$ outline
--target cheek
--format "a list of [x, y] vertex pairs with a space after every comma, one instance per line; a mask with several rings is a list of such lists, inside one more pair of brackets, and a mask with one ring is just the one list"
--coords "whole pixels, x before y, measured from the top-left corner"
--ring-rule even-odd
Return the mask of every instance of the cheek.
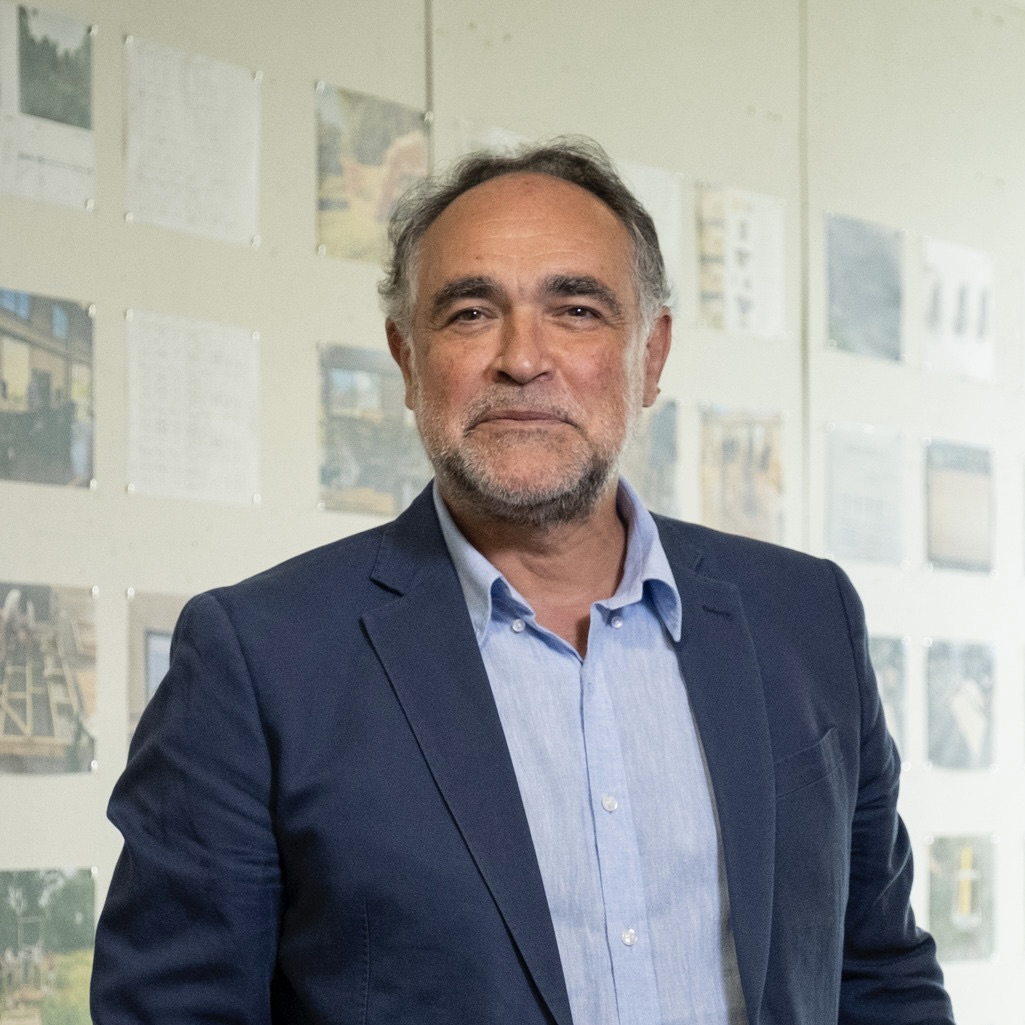
[[457, 411], [471, 401], [477, 392], [471, 370], [466, 365], [466, 361], [453, 357], [443, 358], [438, 357], [424, 362], [422, 372], [418, 377], [417, 385], [426, 403], [436, 410], [446, 410]]

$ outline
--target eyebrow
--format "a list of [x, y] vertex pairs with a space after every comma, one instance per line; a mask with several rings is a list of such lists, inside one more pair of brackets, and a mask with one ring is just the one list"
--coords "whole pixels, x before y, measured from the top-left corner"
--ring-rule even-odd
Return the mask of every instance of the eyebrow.
[[[614, 317], [622, 317], [624, 313], [623, 305], [614, 291], [595, 277], [588, 275], [554, 274], [542, 280], [539, 290], [540, 296], [566, 298], [591, 298], [604, 304]], [[470, 275], [455, 279], [445, 284], [435, 293], [430, 302], [430, 319], [436, 319], [453, 303], [468, 299], [496, 302], [505, 296], [505, 290], [491, 277]]]
[[455, 302], [467, 299], [494, 301], [503, 295], [504, 290], [492, 279], [484, 276], [464, 276], [447, 283], [434, 294], [430, 302], [430, 319], [433, 320], [442, 314], [445, 309]]
[[615, 317], [623, 317], [623, 305], [614, 291], [599, 280], [589, 275], [553, 275], [543, 280], [541, 290], [542, 294], [553, 297], [583, 297], [595, 299], [605, 305]]

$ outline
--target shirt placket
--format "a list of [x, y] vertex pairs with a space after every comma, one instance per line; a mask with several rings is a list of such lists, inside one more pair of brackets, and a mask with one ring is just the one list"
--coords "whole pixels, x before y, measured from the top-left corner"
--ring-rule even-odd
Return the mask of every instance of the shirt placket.
[[589, 790], [606, 921], [606, 931], [619, 1015], [620, 1025], [649, 1025], [661, 1018], [645, 900], [640, 854], [628, 790], [625, 767], [610, 692], [610, 681], [602, 667], [608, 663], [601, 655], [607, 636], [628, 629], [622, 610], [592, 609], [588, 656], [581, 665], [582, 716]]

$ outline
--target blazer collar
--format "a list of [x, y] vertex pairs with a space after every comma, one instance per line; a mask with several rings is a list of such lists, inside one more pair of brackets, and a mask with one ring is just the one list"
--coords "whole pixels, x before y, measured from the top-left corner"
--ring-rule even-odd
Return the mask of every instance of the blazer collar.
[[456, 574], [443, 539], [428, 489], [385, 531], [372, 578], [397, 594], [396, 600], [370, 610], [361, 618], [445, 801], [552, 1018], [559, 1025], [571, 1025], [571, 1014], [553, 925], [513, 767], [490, 686]]
[[656, 517], [663, 543], [675, 572], [683, 606], [683, 629], [677, 652], [707, 764], [715, 798], [728, 885], [735, 946], [749, 1020], [758, 1021], [767, 971], [773, 907], [775, 848], [775, 796], [774, 767], [761, 670], [748, 626], [739, 589], [734, 582], [717, 579], [714, 556], [707, 545], [698, 545], [691, 539], [695, 529], [681, 522]]

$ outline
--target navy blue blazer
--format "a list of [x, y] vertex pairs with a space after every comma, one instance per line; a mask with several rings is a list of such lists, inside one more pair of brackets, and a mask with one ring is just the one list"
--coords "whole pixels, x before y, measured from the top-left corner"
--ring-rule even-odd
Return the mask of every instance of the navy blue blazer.
[[[125, 841], [96, 937], [92, 1014], [96, 1025], [183, 1023], [379, 1023], [383, 1025], [571, 1025], [570, 1009], [544, 890], [503, 733], [455, 572], [427, 491], [395, 522], [307, 553], [247, 581], [197, 597], [185, 608], [175, 633], [170, 672], [144, 714], [109, 810]], [[916, 928], [908, 903], [912, 871], [908, 838], [895, 810], [899, 767], [867, 656], [863, 610], [846, 576], [830, 562], [659, 517], [658, 527], [683, 600], [683, 633], [677, 652], [706, 755], [719, 818], [743, 991], [751, 1025], [819, 1025], [835, 1022], [887, 1025], [949, 1025], [953, 1020], [930, 937]]]

